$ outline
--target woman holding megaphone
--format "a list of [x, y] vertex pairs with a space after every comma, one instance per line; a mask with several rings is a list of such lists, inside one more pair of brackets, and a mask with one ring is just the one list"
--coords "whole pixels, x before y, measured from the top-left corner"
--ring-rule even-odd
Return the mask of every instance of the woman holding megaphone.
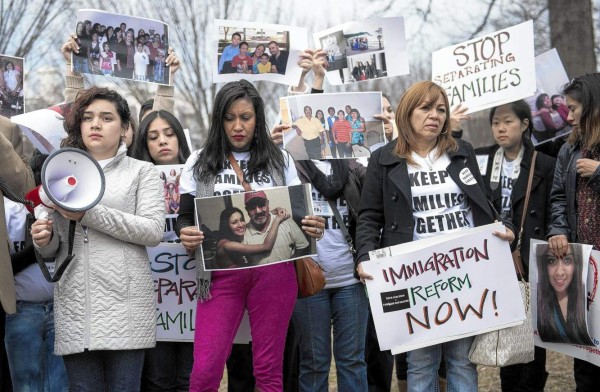
[[92, 86], [78, 95], [65, 122], [67, 137], [60, 146], [78, 148], [88, 152], [99, 164], [103, 171], [106, 183], [104, 195], [98, 204], [84, 211], [74, 212], [58, 207], [48, 220], [38, 219], [32, 226], [32, 239], [42, 257], [63, 260], [67, 254], [70, 221], [76, 221], [73, 249], [74, 258], [55, 287], [55, 354], [63, 356], [71, 390], [139, 390], [144, 350], [155, 345], [155, 304], [153, 284], [148, 257], [145, 246], [157, 246], [162, 237], [165, 217], [162, 185], [157, 172], [152, 164], [127, 157], [125, 145], [122, 140], [129, 125], [130, 111], [127, 103], [116, 91]]

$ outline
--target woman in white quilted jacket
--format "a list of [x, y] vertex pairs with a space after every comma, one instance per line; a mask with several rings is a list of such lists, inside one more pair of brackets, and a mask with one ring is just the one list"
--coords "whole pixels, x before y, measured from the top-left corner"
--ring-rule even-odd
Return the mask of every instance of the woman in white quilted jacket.
[[67, 136], [60, 146], [79, 148], [88, 152], [102, 167], [106, 182], [105, 192], [99, 204], [83, 212], [70, 212], [59, 208], [46, 220], [38, 219], [32, 226], [32, 238], [42, 257], [54, 257], [63, 261], [68, 252], [69, 220], [77, 221], [73, 249], [74, 258], [55, 287], [55, 353], [64, 357], [71, 391], [139, 391], [144, 349], [155, 346], [155, 304], [153, 283], [146, 248], [158, 245], [162, 237], [165, 218], [162, 185], [154, 165], [127, 157], [125, 144], [121, 142], [129, 124], [130, 112], [126, 101], [115, 91], [104, 88], [94, 87], [79, 93], [65, 121]]

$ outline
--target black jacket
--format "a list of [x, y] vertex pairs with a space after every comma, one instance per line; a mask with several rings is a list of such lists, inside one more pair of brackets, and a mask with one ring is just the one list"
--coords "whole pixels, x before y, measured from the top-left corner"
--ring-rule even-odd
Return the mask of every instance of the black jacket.
[[[558, 154], [554, 179], [551, 192], [551, 200], [552, 204], [550, 229], [547, 235], [547, 237], [563, 234], [567, 236], [569, 242], [573, 243], [577, 242], [577, 218], [576, 195], [576, 185], [577, 181], [576, 162], [582, 156], [579, 144], [573, 145], [569, 143], [565, 143]], [[600, 191], [600, 165], [588, 180], [588, 184], [599, 193]]]
[[[538, 152], [532, 182], [532, 188], [524, 225], [521, 247], [521, 253], [526, 275], [528, 274], [530, 238], [544, 240], [550, 224], [551, 214], [550, 192], [552, 185], [556, 160], [548, 155]], [[533, 156], [534, 146], [526, 140], [524, 154], [520, 166], [519, 176], [513, 186], [511, 195], [512, 209], [512, 223], [519, 230], [522, 218], [529, 173]], [[497, 211], [501, 211], [501, 204], [502, 198], [500, 185], [493, 191], [490, 186], [490, 180], [494, 156], [499, 147], [498, 145], [487, 146], [475, 150], [476, 155], [487, 155], [488, 159], [486, 173], [483, 177], [488, 194]]]
[[[390, 143], [376, 151], [371, 155], [363, 188], [360, 203], [357, 233], [357, 263], [369, 259], [369, 251], [408, 242], [413, 240], [414, 225], [411, 190], [406, 161], [394, 154], [395, 143]], [[451, 162], [447, 169], [450, 176], [470, 199], [475, 227], [491, 223], [497, 219], [497, 215], [486, 197], [486, 193], [472, 146], [465, 141], [457, 140], [459, 147], [457, 151], [449, 153]], [[476, 183], [469, 185], [464, 184], [458, 175], [467, 167], [475, 178]], [[514, 227], [511, 222], [505, 222], [508, 228], [514, 231]]]

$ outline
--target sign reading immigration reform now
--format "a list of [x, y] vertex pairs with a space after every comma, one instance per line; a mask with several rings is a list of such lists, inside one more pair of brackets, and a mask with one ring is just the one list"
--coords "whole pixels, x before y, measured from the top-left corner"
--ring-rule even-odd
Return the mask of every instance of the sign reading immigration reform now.
[[455, 106], [462, 103], [468, 107], [470, 113], [531, 96], [536, 91], [536, 82], [533, 33], [533, 25], [532, 20], [524, 23], [436, 51], [432, 55], [432, 69], [433, 81], [445, 89], [451, 106]]
[[373, 280], [367, 280], [367, 287], [378, 339], [381, 350], [391, 349], [394, 354], [520, 324], [526, 317], [513, 265], [509, 244], [493, 235], [493, 231], [504, 231], [503, 224], [497, 223], [476, 228], [462, 230], [458, 233], [444, 235], [373, 251], [370, 255], [371, 260], [362, 263], [364, 271], [373, 276]]

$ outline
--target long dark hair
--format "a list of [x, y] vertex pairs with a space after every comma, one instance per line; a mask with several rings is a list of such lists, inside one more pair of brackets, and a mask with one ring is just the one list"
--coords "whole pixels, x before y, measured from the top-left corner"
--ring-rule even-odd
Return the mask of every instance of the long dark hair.
[[600, 73], [590, 73], [585, 75], [575, 78], [563, 87], [562, 94], [567, 95], [572, 99], [581, 104], [581, 115], [578, 127], [574, 127], [572, 132], [568, 140], [571, 144], [576, 144], [579, 140], [586, 147], [590, 149], [600, 145]]
[[283, 153], [271, 140], [266, 120], [264, 102], [253, 85], [245, 79], [228, 83], [217, 93], [214, 104], [210, 127], [205, 145], [198, 159], [193, 168], [194, 176], [197, 180], [208, 180], [215, 176], [225, 168], [225, 162], [231, 150], [227, 137], [224, 130], [223, 121], [227, 111], [234, 101], [241, 99], [248, 99], [252, 104], [255, 112], [256, 120], [254, 135], [249, 147], [251, 153], [245, 175], [249, 177], [260, 172], [278, 171], [282, 177], [284, 173], [285, 162]]
[[238, 240], [232, 232], [229, 226], [229, 219], [233, 213], [237, 212], [241, 214], [242, 219], [245, 221], [245, 217], [243, 212], [239, 208], [235, 207], [229, 207], [222, 211], [220, 215], [219, 224], [219, 239], [225, 239], [238, 242]]
[[[566, 342], [558, 331], [554, 316], [555, 309], [559, 306], [555, 291], [551, 285], [547, 267], [551, 250], [547, 244], [538, 245], [537, 252], [538, 284], [537, 301], [537, 327], [541, 340], [549, 342]], [[588, 261], [583, 259], [580, 247], [569, 243], [569, 248], [573, 250], [574, 264], [573, 276], [567, 290], [568, 300], [566, 327], [566, 333], [570, 342], [576, 342], [580, 344], [591, 343], [587, 330], [585, 317], [586, 307], [586, 297], [582, 280], [582, 263]]]
[[162, 110], [153, 111], [146, 115], [140, 124], [137, 136], [132, 144], [133, 149], [132, 152], [131, 157], [141, 160], [155, 163], [151, 157], [148, 149], [147, 138], [150, 125], [155, 118], [160, 118], [166, 121], [174, 132], [177, 137], [179, 150], [177, 158], [178, 158], [178, 163], [184, 164], [191, 153], [189, 149], [182, 126], [176, 117], [168, 111]]
[[66, 117], [63, 125], [68, 136], [61, 141], [61, 147], [72, 147], [81, 149], [87, 152], [81, 133], [81, 123], [85, 109], [95, 100], [107, 100], [115, 105], [116, 111], [120, 118], [122, 129], [127, 129], [130, 121], [130, 111], [127, 101], [119, 94], [115, 91], [107, 88], [99, 87], [94, 86], [79, 93], [71, 106], [70, 111]]

